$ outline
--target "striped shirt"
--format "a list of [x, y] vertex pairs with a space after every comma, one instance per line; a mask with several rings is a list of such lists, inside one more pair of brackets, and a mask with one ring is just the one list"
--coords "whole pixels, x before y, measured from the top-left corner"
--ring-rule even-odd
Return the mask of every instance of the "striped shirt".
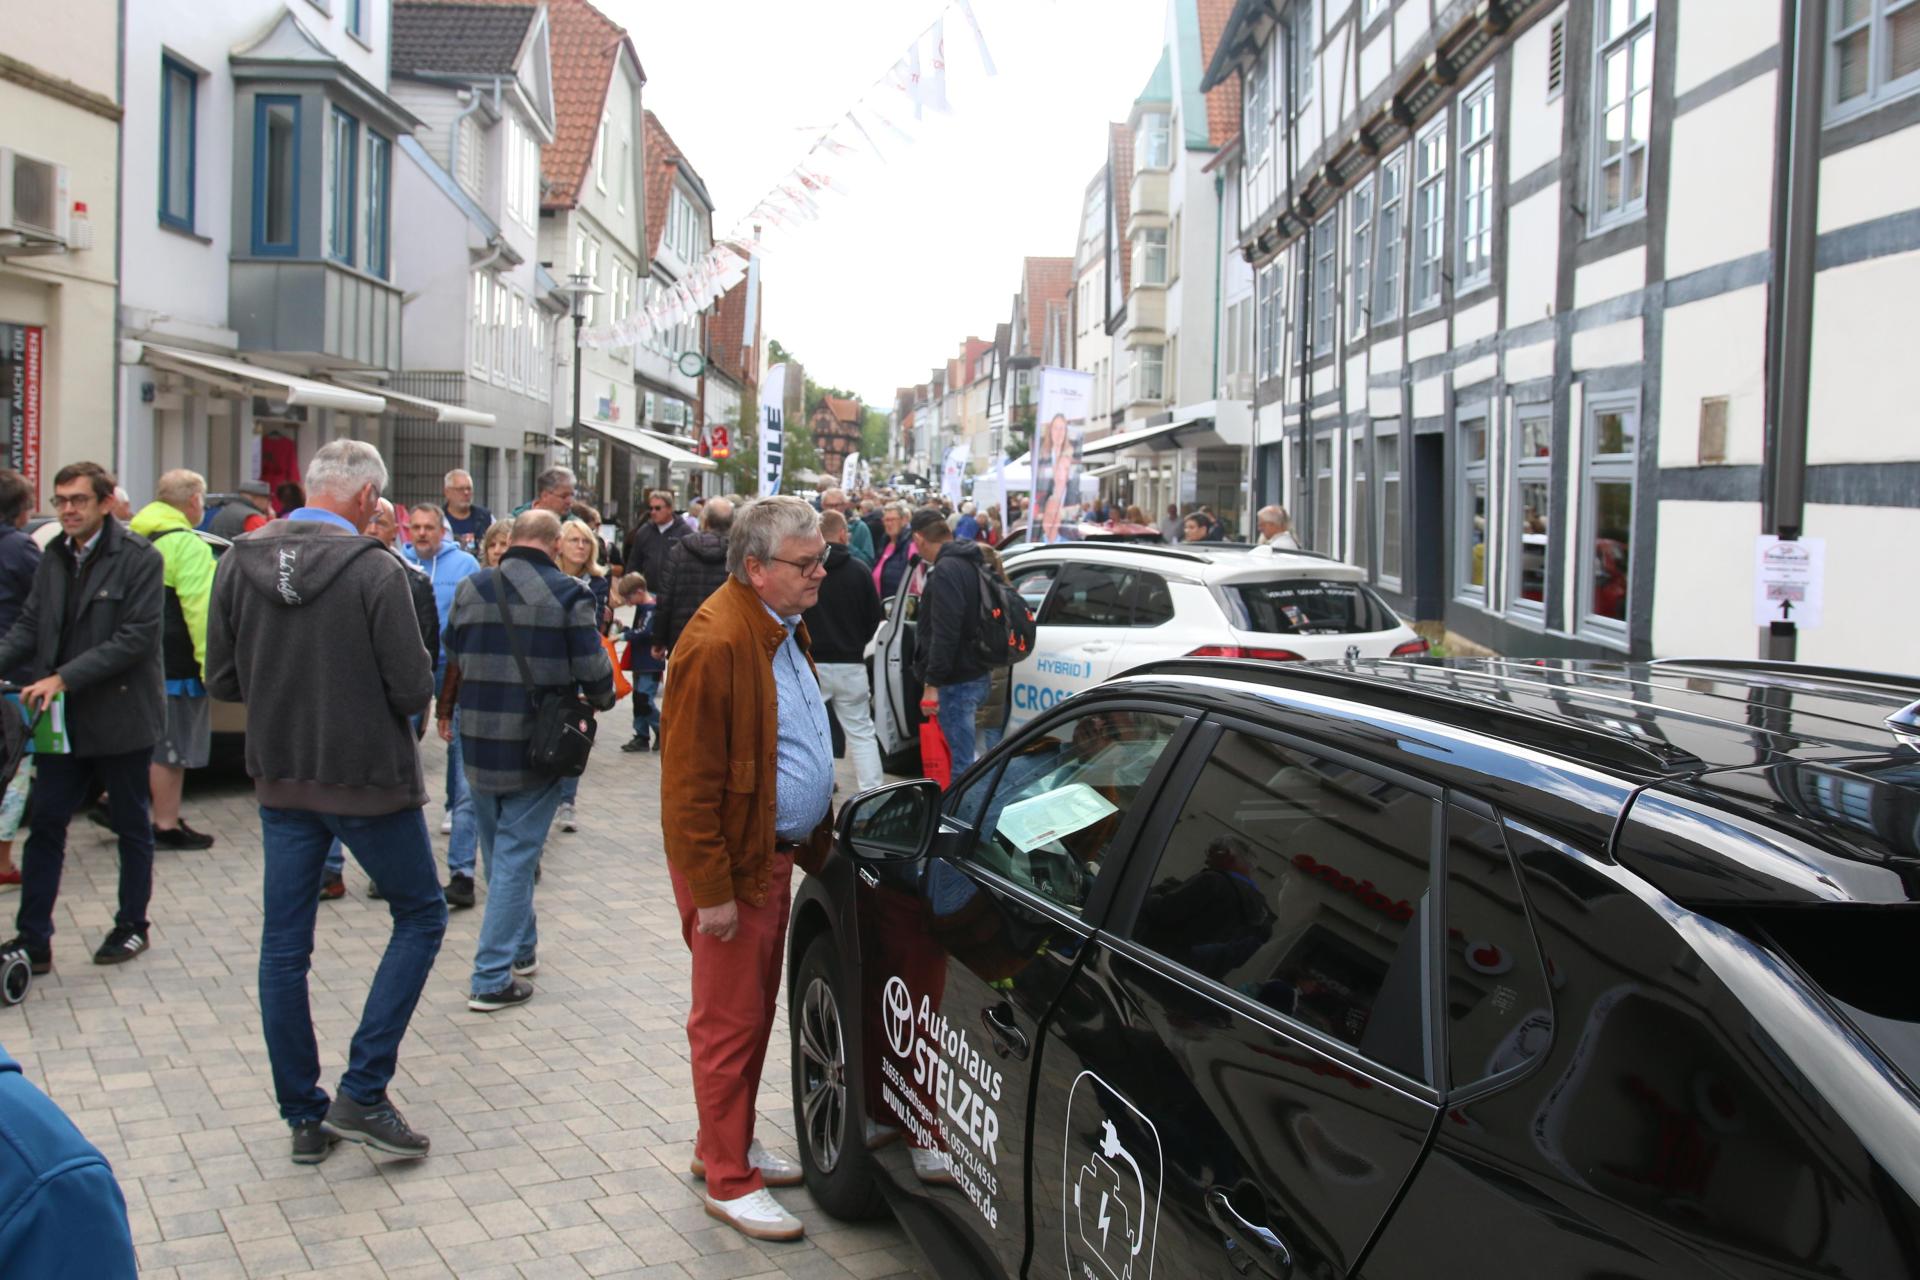
[[533, 704], [495, 603], [501, 576], [508, 582], [507, 607], [536, 688], [578, 691], [600, 711], [613, 707], [612, 670], [596, 628], [597, 605], [592, 594], [558, 569], [549, 556], [531, 547], [510, 547], [503, 555], [498, 571], [474, 574], [460, 582], [442, 639], [449, 657], [460, 665], [461, 752], [468, 781], [479, 792], [497, 794], [541, 788], [553, 780], [530, 769], [526, 751], [533, 727]]

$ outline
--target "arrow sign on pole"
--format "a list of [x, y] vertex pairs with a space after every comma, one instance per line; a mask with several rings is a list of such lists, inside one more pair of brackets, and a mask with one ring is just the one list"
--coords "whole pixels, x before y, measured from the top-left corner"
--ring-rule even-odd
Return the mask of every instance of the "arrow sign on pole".
[[1776, 622], [1791, 622], [1803, 630], [1821, 625], [1824, 588], [1824, 538], [1781, 539], [1769, 534], [1757, 538], [1754, 598], [1754, 622], [1762, 628]]

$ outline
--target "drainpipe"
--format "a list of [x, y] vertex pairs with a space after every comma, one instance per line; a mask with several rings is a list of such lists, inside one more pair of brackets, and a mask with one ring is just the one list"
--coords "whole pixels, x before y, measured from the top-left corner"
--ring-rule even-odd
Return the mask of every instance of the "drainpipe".
[[[458, 113], [449, 126], [449, 142], [448, 171], [458, 185], [459, 179], [459, 156], [462, 122], [480, 110], [485, 102], [478, 87], [470, 87], [468, 105]], [[496, 105], [499, 91], [499, 83], [496, 77], [495, 83]]]
[[1221, 306], [1223, 293], [1224, 257], [1224, 181], [1223, 174], [1216, 172], [1214, 179], [1214, 190], [1216, 198], [1216, 238], [1212, 376], [1212, 399], [1217, 401], [1220, 389], [1219, 358], [1220, 354]]
[[[1781, 62], [1785, 74], [1778, 99], [1767, 323], [1767, 418], [1762, 492], [1763, 528], [1784, 540], [1796, 540], [1803, 531], [1805, 493], [1812, 310], [1815, 285], [1820, 164], [1819, 147], [1828, 10], [1827, 0], [1791, 0], [1782, 7]], [[1797, 657], [1797, 627], [1791, 620], [1772, 621], [1761, 643], [1761, 657], [1791, 662]]]

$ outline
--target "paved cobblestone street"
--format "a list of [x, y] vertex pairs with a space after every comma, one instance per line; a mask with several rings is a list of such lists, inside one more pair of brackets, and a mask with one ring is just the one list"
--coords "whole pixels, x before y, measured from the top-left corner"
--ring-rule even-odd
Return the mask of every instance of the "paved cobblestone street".
[[[602, 721], [602, 742], [582, 786], [578, 833], [550, 835], [541, 886], [538, 994], [528, 1006], [488, 1015], [464, 1007], [481, 910], [457, 911], [401, 1055], [393, 1094], [410, 1122], [433, 1139], [432, 1157], [411, 1163], [342, 1144], [322, 1166], [294, 1166], [272, 1096], [256, 998], [260, 884], [259, 821], [245, 777], [195, 778], [184, 809], [190, 822], [220, 839], [209, 853], [158, 855], [150, 953], [119, 969], [92, 966], [89, 953], [111, 925], [116, 862], [109, 836], [84, 821], [75, 823], [56, 922], [55, 973], [37, 980], [24, 1006], [0, 1012], [0, 1040], [112, 1161], [127, 1199], [143, 1275], [164, 1278], [295, 1275], [400, 1278], [630, 1276], [675, 1280], [784, 1276], [820, 1280], [918, 1275], [925, 1264], [891, 1221], [851, 1227], [825, 1217], [799, 1189], [777, 1193], [807, 1224], [803, 1244], [755, 1244], [707, 1218], [688, 1166], [695, 1126], [684, 1030], [688, 973], [658, 836], [658, 757], [619, 753], [629, 723], [625, 704]], [[387, 931], [384, 904], [365, 899], [365, 876], [349, 861], [347, 898], [321, 905], [311, 986], [326, 1087], [331, 1093]], [[768, 1058], [758, 1130], [769, 1147], [793, 1155], [784, 1012]], [[444, 749], [428, 741], [429, 821], [444, 869], [445, 836], [438, 835]], [[841, 797], [852, 794], [852, 769], [841, 762]]]

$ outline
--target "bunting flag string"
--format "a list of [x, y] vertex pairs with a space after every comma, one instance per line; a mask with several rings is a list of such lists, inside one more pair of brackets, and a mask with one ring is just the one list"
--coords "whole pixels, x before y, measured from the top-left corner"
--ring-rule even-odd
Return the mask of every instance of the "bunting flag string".
[[915, 140], [906, 124], [924, 122], [926, 111], [951, 114], [945, 29], [948, 12], [955, 11], [971, 33], [982, 70], [990, 78], [999, 73], [970, 0], [948, 0], [930, 24], [915, 37], [898, 59], [841, 115], [814, 139], [801, 161], [767, 191], [728, 235], [685, 271], [671, 287], [660, 290], [630, 314], [582, 332], [581, 345], [597, 349], [629, 347], [699, 316], [749, 276], [750, 258], [762, 249], [764, 228], [791, 232], [819, 219], [824, 211], [817, 196], [824, 191], [847, 197], [853, 191], [843, 167], [867, 157], [884, 165], [889, 158], [874, 135], [882, 131], [900, 145], [911, 146]]

